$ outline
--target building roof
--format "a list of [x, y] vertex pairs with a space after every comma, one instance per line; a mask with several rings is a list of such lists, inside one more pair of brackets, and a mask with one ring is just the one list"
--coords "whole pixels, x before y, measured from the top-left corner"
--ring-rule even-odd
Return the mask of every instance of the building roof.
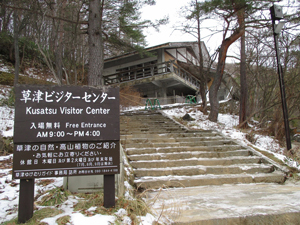
[[[170, 42], [154, 46], [143, 49], [148, 52], [151, 51], [159, 49], [176, 48], [187, 47], [191, 47], [199, 42], [195, 42], [189, 41], [191, 42]], [[117, 60], [119, 59], [128, 57], [134, 55], [139, 54], [139, 52], [138, 51], [134, 51], [132, 52], [126, 53], [121, 55], [105, 59], [104, 62], [107, 62]], [[203, 43], [202, 41], [201, 43]]]

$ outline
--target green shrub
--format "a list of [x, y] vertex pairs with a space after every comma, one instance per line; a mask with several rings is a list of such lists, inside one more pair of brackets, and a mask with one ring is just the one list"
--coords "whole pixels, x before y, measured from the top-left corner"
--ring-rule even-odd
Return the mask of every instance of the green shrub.
[[0, 71], [0, 84], [5, 85], [13, 86], [14, 84], [14, 74], [6, 72], [4, 72]]
[[13, 42], [13, 37], [9, 34], [5, 32], [0, 32], [0, 54], [4, 55], [7, 60], [11, 59], [10, 58], [9, 55], [10, 57], [11, 52], [13, 49], [12, 50]]
[[[19, 44], [19, 54], [20, 58], [24, 57], [25, 59], [30, 60], [36, 60], [41, 63], [43, 64], [44, 63], [41, 55], [36, 44], [31, 40], [27, 37], [21, 37], [20, 36], [18, 46]], [[14, 62], [14, 40], [12, 35], [6, 32], [0, 32], [0, 54], [4, 56], [4, 58], [10, 62]]]
[[[27, 60], [38, 59], [42, 59], [41, 55], [36, 44], [32, 41], [25, 37], [21, 37], [19, 40], [19, 45], [20, 57], [24, 56]], [[42, 60], [38, 60], [41, 61], [42, 63]]]

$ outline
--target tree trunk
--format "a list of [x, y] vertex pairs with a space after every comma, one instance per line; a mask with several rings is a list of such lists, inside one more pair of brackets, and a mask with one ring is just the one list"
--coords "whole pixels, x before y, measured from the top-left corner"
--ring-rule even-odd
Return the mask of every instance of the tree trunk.
[[206, 88], [207, 82], [206, 75], [203, 68], [204, 68], [202, 48], [201, 47], [201, 42], [200, 23], [200, 12], [198, 6], [198, 1], [196, 0], [195, 5], [196, 5], [197, 17], [197, 37], [199, 53], [199, 68], [200, 86], [200, 94], [202, 101], [203, 112], [206, 113], [207, 113], [206, 108], [207, 110], [206, 92]]
[[225, 66], [225, 62], [228, 49], [231, 44], [244, 34], [244, 29], [237, 28], [231, 35], [231, 36], [223, 40], [219, 51], [219, 56], [217, 68], [216, 72], [213, 79], [214, 79], [209, 91], [209, 96], [211, 107], [211, 111], [209, 115], [209, 120], [213, 122], [217, 122], [218, 115], [219, 109], [219, 102], [217, 97], [219, 88], [220, 87], [223, 75]]
[[15, 67], [14, 85], [15, 87], [18, 83], [19, 75], [20, 62], [19, 49], [18, 40], [19, 42], [19, 33], [18, 18], [17, 11], [15, 11], [13, 16], [14, 32], [14, 43]]
[[[239, 120], [239, 124], [242, 124], [247, 118], [247, 108], [248, 90], [246, 76], [246, 61], [245, 42], [245, 35], [244, 33], [241, 37], [241, 55], [240, 74], [240, 83], [241, 87], [240, 92], [240, 103]], [[245, 124], [242, 126], [240, 127], [244, 128], [247, 128], [247, 123], [243, 123]]]
[[57, 46], [55, 54], [56, 55], [55, 59], [56, 63], [56, 73], [60, 84], [61, 83], [62, 85], [62, 71], [63, 73], [62, 66], [62, 60], [63, 60], [62, 56], [62, 52], [63, 48], [62, 44], [60, 40], [63, 39], [60, 36], [61, 35], [59, 31], [59, 35]]
[[247, 118], [247, 106], [248, 90], [246, 76], [246, 53], [245, 44], [246, 46], [245, 39], [245, 14], [244, 10], [240, 10], [238, 14], [238, 22], [240, 26], [243, 33], [241, 36], [241, 41], [240, 64], [240, 83], [241, 87], [240, 92], [240, 104], [239, 119], [239, 123], [242, 128], [247, 128], [247, 122], [243, 123], [245, 122]]
[[104, 0], [90, 0], [89, 5], [89, 23], [88, 32], [89, 54], [89, 62], [88, 81], [88, 85], [93, 86], [103, 86], [102, 77], [104, 60], [103, 51], [102, 28], [102, 15]]
[[[55, 54], [56, 56], [56, 60], [55, 58], [56, 64], [56, 73], [59, 80], [62, 85], [63, 71], [63, 48], [64, 30], [64, 21], [58, 21], [58, 33], [56, 50]], [[62, 2], [61, 9], [56, 9], [58, 10], [58, 14], [60, 17], [64, 17], [64, 13], [66, 6], [66, 1], [64, 0]]]
[[214, 75], [213, 82], [209, 90], [209, 97], [210, 101], [211, 109], [209, 116], [209, 120], [213, 122], [217, 122], [218, 114], [219, 110], [218, 91], [221, 84], [223, 73], [225, 65], [225, 62], [227, 50], [225, 43], [226, 41], [225, 39], [222, 43], [219, 53], [219, 59], [216, 72]]

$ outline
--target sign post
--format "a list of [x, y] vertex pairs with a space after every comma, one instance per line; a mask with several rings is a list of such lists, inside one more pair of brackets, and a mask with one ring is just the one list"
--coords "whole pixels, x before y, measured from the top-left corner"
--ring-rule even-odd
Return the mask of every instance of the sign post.
[[[119, 88], [109, 88], [97, 89], [88, 87], [68, 86], [20, 86], [15, 87], [16, 102], [15, 109], [14, 144], [13, 175], [13, 179], [21, 179], [20, 186], [20, 192], [19, 219], [24, 212], [25, 201], [21, 200], [21, 196], [23, 185], [26, 184], [24, 188], [27, 191], [28, 181], [33, 188], [34, 186], [34, 178], [71, 176], [86, 175], [104, 175], [104, 180], [106, 180], [106, 175], [110, 177], [120, 172], [120, 161], [119, 144], [120, 136], [119, 113]], [[26, 202], [33, 202], [33, 196], [31, 201], [26, 200]]]
[[113, 174], [111, 175], [106, 175], [102, 176], [104, 177], [104, 207], [107, 208], [115, 207], [115, 175]]
[[33, 215], [34, 201], [34, 179], [21, 179], [20, 182], [19, 202], [18, 215], [18, 222], [20, 223], [24, 223], [30, 219]]

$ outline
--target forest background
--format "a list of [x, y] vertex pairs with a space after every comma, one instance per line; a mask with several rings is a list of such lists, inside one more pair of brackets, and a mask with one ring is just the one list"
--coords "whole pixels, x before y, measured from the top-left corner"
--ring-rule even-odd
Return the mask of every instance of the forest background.
[[[49, 71], [58, 85], [89, 85], [100, 86], [104, 59], [136, 50], [141, 54], [146, 54], [143, 49], [147, 46], [145, 33], [146, 29], [163, 29], [169, 21], [168, 17], [162, 16], [155, 20], [143, 19], [141, 13], [143, 8], [156, 5], [155, 0], [0, 0], [0, 53], [4, 60], [15, 65], [15, 73], [13, 78], [11, 73], [1, 72], [1, 83], [14, 85], [18, 83], [27, 82], [19, 78], [19, 72], [24, 73], [29, 67], [45, 68]], [[280, 51], [284, 76], [290, 125], [292, 132], [296, 133], [300, 126], [300, 68], [299, 15], [300, 4], [298, 0], [292, 1], [272, 1], [220, 0], [201, 1], [193, 0], [186, 3], [177, 14], [183, 19], [178, 22], [171, 21], [173, 31], [189, 34], [196, 41], [206, 40], [206, 46], [212, 40], [217, 47], [209, 48], [212, 59], [209, 65], [200, 66], [199, 73], [203, 73], [203, 80], [207, 79], [202, 69], [217, 68], [215, 80], [221, 80], [224, 71], [230, 73], [239, 86], [241, 91], [235, 96], [236, 100], [244, 101], [244, 106], [240, 107], [241, 126], [247, 128], [247, 121], [253, 118], [258, 121], [262, 131], [274, 136], [284, 144], [284, 126], [276, 64], [276, 60], [269, 8], [275, 3], [283, 5], [284, 17], [287, 22], [280, 37]], [[215, 96], [208, 96], [211, 103], [210, 113], [216, 110], [214, 115], [210, 115], [210, 120], [215, 121], [218, 114], [219, 106], [214, 107]], [[235, 63], [225, 64], [226, 58], [235, 58]], [[212, 26], [204, 25], [212, 19], [217, 22]], [[234, 51], [228, 54], [228, 48], [235, 43]], [[202, 99], [203, 107], [207, 107], [205, 99]], [[217, 39], [209, 39], [215, 35], [219, 35]], [[214, 90], [218, 91], [218, 83]]]

